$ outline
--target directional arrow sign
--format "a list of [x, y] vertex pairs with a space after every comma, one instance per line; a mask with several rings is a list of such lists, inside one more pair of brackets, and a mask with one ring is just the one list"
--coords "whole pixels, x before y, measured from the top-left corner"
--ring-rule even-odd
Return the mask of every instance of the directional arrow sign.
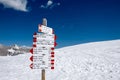
[[57, 37], [53, 34], [49, 34], [37, 33], [37, 35], [33, 35], [34, 39], [36, 38], [38, 40], [44, 40], [42, 39], [49, 40], [55, 40], [56, 38]]
[[58, 46], [57, 45], [56, 41], [55, 43], [54, 41], [54, 47]]
[[[41, 45], [54, 45], [54, 40], [40, 40], [35, 43], [38, 45], [40, 44]], [[34, 42], [33, 41], [33, 43], [34, 43]]]
[[51, 49], [52, 48], [46, 47], [37, 47], [33, 48], [33, 61], [34, 65], [33, 63], [33, 69], [40, 69], [50, 67], [50, 66], [51, 62], [50, 64], [51, 60], [50, 57], [51, 53], [50, 55], [51, 51], [50, 53]]
[[53, 34], [53, 29], [49, 27], [42, 25], [38, 25], [39, 28], [38, 29], [39, 32], [42, 32], [48, 34]]
[[31, 69], [33, 69], [33, 63], [31, 63], [30, 66]]
[[34, 54], [32, 55], [36, 55], [45, 54], [49, 54], [50, 52], [50, 48], [44, 47], [37, 47], [32, 49], [34, 49], [34, 53], [33, 51]]
[[33, 49], [34, 48], [30, 49], [30, 53], [34, 54], [33, 53]]
[[33, 56], [32, 57], [31, 55], [30, 60], [33, 61]]
[[44, 65], [44, 61], [43, 63], [34, 63], [32, 66], [33, 69], [48, 69], [51, 65], [52, 64], [46, 65], [48, 66]]
[[41, 46], [48, 47], [52, 47], [56, 46], [56, 43], [54, 43], [56, 38], [57, 37], [53, 34], [47, 34], [37, 33], [37, 34], [32, 37], [34, 37], [33, 40], [33, 45], [34, 43], [33, 47], [43, 47]]

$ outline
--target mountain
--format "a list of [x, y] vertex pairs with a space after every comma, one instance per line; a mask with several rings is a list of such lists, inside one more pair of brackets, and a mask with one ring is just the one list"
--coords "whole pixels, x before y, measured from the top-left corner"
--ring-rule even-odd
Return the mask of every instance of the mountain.
[[1, 43], [0, 45], [0, 56], [7, 56], [8, 51], [7, 51], [10, 47], [2, 45]]
[[4, 45], [0, 44], [0, 48], [4, 47], [2, 46]]
[[[112, 40], [114, 41], [109, 41], [95, 42], [83, 44], [71, 46], [66, 47], [58, 49], [55, 50], [55, 69], [53, 70], [49, 70], [51, 69], [46, 70], [46, 80], [120, 80], [120, 40]], [[0, 80], [8, 80], [6, 79], [13, 80], [40, 80], [41, 78], [41, 70], [31, 70], [29, 67], [30, 63], [29, 57], [32, 55], [29, 53], [25, 54], [23, 54], [15, 56], [0, 56]]]
[[7, 56], [9, 53], [9, 51], [13, 53], [13, 52], [18, 51], [14, 54], [11, 54], [13, 55], [11, 56], [20, 54], [24, 53], [29, 52], [30, 48], [26, 47], [21, 47], [16, 44], [11, 46], [5, 46], [1, 44], [0, 45], [0, 56]]

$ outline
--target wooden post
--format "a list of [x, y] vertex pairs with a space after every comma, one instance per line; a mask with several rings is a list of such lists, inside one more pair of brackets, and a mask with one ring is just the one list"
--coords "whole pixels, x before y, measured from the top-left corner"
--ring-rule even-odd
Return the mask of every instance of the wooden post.
[[[45, 69], [42, 69], [42, 75], [41, 80], [45, 80]], [[43, 20], [42, 24], [45, 26], [47, 26], [47, 19], [45, 18], [43, 18]]]
[[45, 80], [45, 69], [42, 69], [42, 80]]
[[43, 18], [43, 20], [42, 24], [45, 26], [47, 26], [47, 19], [45, 18]]

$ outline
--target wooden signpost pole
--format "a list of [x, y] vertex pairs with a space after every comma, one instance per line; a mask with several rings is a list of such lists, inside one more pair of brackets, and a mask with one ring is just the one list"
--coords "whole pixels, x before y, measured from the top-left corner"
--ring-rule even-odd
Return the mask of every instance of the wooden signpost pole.
[[[40, 80], [45, 80], [45, 69], [42, 69], [42, 78], [41, 76], [42, 79]], [[45, 26], [47, 26], [47, 19], [45, 18], [43, 18], [43, 23], [41, 23]]]
[[45, 69], [42, 69], [42, 80], [45, 80]]
[[42, 25], [47, 26], [47, 20], [48, 19], [44, 18], [43, 19]]

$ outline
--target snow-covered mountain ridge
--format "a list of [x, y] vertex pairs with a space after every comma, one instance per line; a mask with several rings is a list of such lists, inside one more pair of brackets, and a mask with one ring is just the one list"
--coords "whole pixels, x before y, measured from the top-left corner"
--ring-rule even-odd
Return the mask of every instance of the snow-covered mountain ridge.
[[[55, 70], [49, 70], [51, 69], [46, 70], [46, 80], [120, 80], [120, 40], [114, 40], [112, 41], [106, 41], [89, 43], [83, 44], [67, 47], [62, 48], [58, 49], [55, 50]], [[40, 80], [41, 78], [41, 74], [40, 70], [31, 70], [29, 67], [30, 62], [29, 57], [31, 56], [30, 52], [29, 54], [21, 54], [16, 56], [12, 56], [0, 57], [0, 80], [8, 80], [6, 79], [13, 80], [22, 80], [20, 79], [29, 80]]]
[[[0, 56], [7, 56], [9, 54], [9, 52], [16, 52], [14, 50], [17, 50], [18, 52], [17, 53], [10, 56], [14, 56], [14, 55], [17, 55], [21, 53], [23, 54], [23, 53], [29, 52], [30, 47], [27, 47], [27, 46], [18, 46], [17, 44], [11, 46], [5, 46], [5, 45], [0, 44]], [[13, 50], [13, 49], [15, 49]]]

